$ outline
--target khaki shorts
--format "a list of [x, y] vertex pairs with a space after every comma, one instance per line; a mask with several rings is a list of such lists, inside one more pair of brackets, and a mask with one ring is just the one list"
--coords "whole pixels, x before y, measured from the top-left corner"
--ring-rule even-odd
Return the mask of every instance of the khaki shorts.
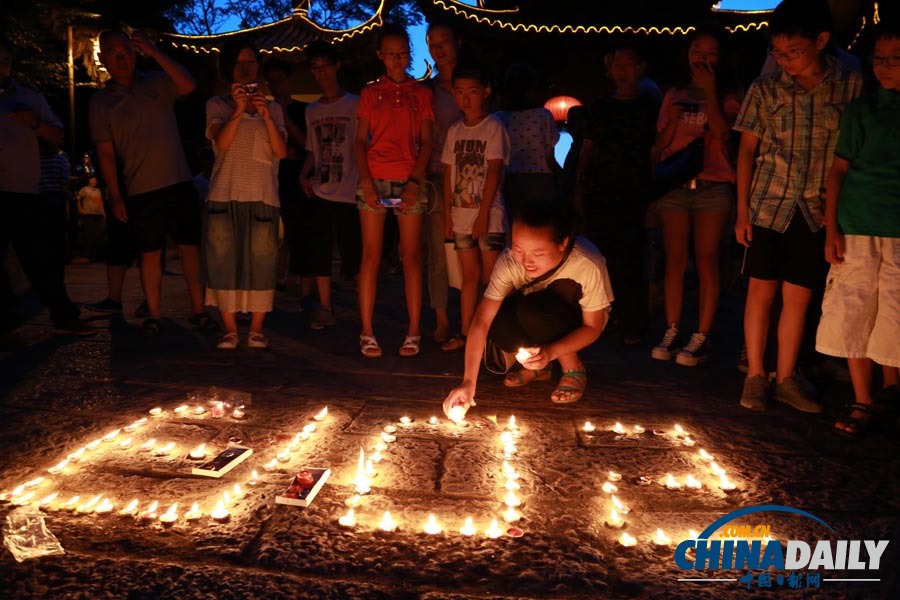
[[847, 235], [843, 263], [831, 266], [827, 279], [821, 318], [817, 333], [816, 350], [827, 355], [851, 358], [868, 358], [881, 365], [900, 367], [900, 238], [886, 238], [867, 236]]

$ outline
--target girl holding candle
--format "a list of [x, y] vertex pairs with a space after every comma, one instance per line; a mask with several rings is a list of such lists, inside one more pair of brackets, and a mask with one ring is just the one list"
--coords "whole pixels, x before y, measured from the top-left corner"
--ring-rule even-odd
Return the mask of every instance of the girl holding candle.
[[468, 334], [463, 382], [451, 391], [443, 405], [447, 415], [462, 408], [464, 412], [474, 404], [477, 378], [483, 356], [488, 370], [507, 373], [514, 362], [517, 349], [525, 346], [530, 355], [519, 370], [508, 373], [504, 382], [510, 388], [550, 379], [550, 363], [557, 359], [562, 369], [562, 376], [550, 399], [556, 403], [574, 402], [582, 398], [588, 377], [578, 355], [579, 351], [596, 341], [605, 327], [613, 298], [604, 259], [590, 242], [573, 234], [573, 219], [569, 210], [554, 201], [534, 201], [521, 204], [512, 219], [511, 247], [501, 254], [491, 274], [487, 289], [477, 309]]

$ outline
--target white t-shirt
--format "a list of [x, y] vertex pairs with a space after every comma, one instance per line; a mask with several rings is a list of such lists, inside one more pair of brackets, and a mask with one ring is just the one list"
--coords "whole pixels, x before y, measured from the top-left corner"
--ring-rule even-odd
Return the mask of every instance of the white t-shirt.
[[[524, 290], [525, 295], [543, 290], [552, 285], [557, 289], [563, 290], [577, 300], [583, 311], [590, 312], [609, 309], [614, 298], [604, 258], [593, 244], [585, 238], [578, 237], [572, 251], [562, 266], [549, 278]], [[492, 272], [484, 297], [493, 300], [502, 301], [514, 291], [519, 289], [530, 281], [523, 266], [514, 258], [511, 249], [507, 248], [499, 257]]]
[[552, 173], [548, 161], [548, 157], [553, 158], [555, 145], [559, 139], [559, 132], [552, 115], [546, 108], [541, 107], [533, 109], [501, 111], [496, 114], [506, 127], [512, 146], [512, 150], [508, 170], [509, 174], [534, 173]]
[[[482, 205], [484, 188], [489, 160], [502, 160], [503, 165], [508, 165], [510, 152], [509, 138], [501, 122], [494, 115], [488, 115], [480, 122], [473, 126], [466, 125], [462, 119], [451, 125], [447, 132], [443, 149], [442, 162], [450, 166], [451, 198], [451, 214], [454, 232], [466, 234], [471, 233], [472, 227]], [[502, 176], [495, 197], [491, 200], [488, 228], [489, 233], [503, 232], [503, 205], [500, 189], [502, 182]]]
[[314, 170], [312, 174], [313, 189], [316, 196], [331, 201], [355, 204], [358, 184], [358, 172], [354, 154], [354, 142], [356, 133], [359, 96], [347, 93], [335, 102], [325, 103], [319, 100], [308, 105], [306, 109], [306, 149], [314, 154]]

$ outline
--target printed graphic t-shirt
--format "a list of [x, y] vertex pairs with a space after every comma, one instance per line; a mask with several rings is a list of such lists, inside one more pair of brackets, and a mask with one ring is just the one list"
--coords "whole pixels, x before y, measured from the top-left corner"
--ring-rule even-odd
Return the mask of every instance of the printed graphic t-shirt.
[[492, 160], [502, 160], [504, 165], [509, 165], [510, 147], [509, 138], [502, 123], [494, 115], [489, 115], [475, 126], [467, 126], [462, 119], [450, 126], [444, 144], [442, 159], [443, 163], [450, 166], [451, 196], [451, 214], [455, 233], [471, 233], [473, 225], [483, 201], [491, 202], [488, 228], [489, 232], [503, 232], [503, 205], [499, 184], [495, 196], [490, 199], [483, 198], [488, 162]]
[[335, 102], [327, 103], [316, 101], [306, 108], [307, 151], [312, 152], [314, 158], [313, 189], [316, 196], [331, 201], [355, 204], [358, 181], [358, 172], [354, 154], [354, 143], [357, 125], [358, 96], [347, 93]]

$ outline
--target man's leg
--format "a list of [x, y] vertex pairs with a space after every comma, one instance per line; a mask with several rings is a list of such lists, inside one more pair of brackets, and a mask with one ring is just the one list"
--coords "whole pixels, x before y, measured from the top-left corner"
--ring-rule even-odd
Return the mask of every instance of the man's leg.
[[181, 259], [183, 272], [189, 295], [192, 315], [196, 315], [204, 311], [203, 294], [203, 286], [201, 282], [200, 269], [200, 255], [199, 246], [195, 245], [180, 245], [178, 246]]
[[426, 214], [425, 233], [427, 248], [427, 280], [430, 306], [435, 311], [436, 325], [434, 335], [434, 340], [439, 343], [446, 341], [449, 335], [448, 299], [449, 289], [446, 256], [444, 245], [446, 233], [443, 193], [444, 176], [437, 174], [431, 174], [429, 178], [435, 189], [434, 196], [435, 200], [430, 212]]
[[146, 299], [149, 317], [155, 319], [161, 319], [161, 289], [162, 279], [161, 250], [156, 250], [142, 253], [140, 258], [141, 266], [140, 272], [143, 291]]

